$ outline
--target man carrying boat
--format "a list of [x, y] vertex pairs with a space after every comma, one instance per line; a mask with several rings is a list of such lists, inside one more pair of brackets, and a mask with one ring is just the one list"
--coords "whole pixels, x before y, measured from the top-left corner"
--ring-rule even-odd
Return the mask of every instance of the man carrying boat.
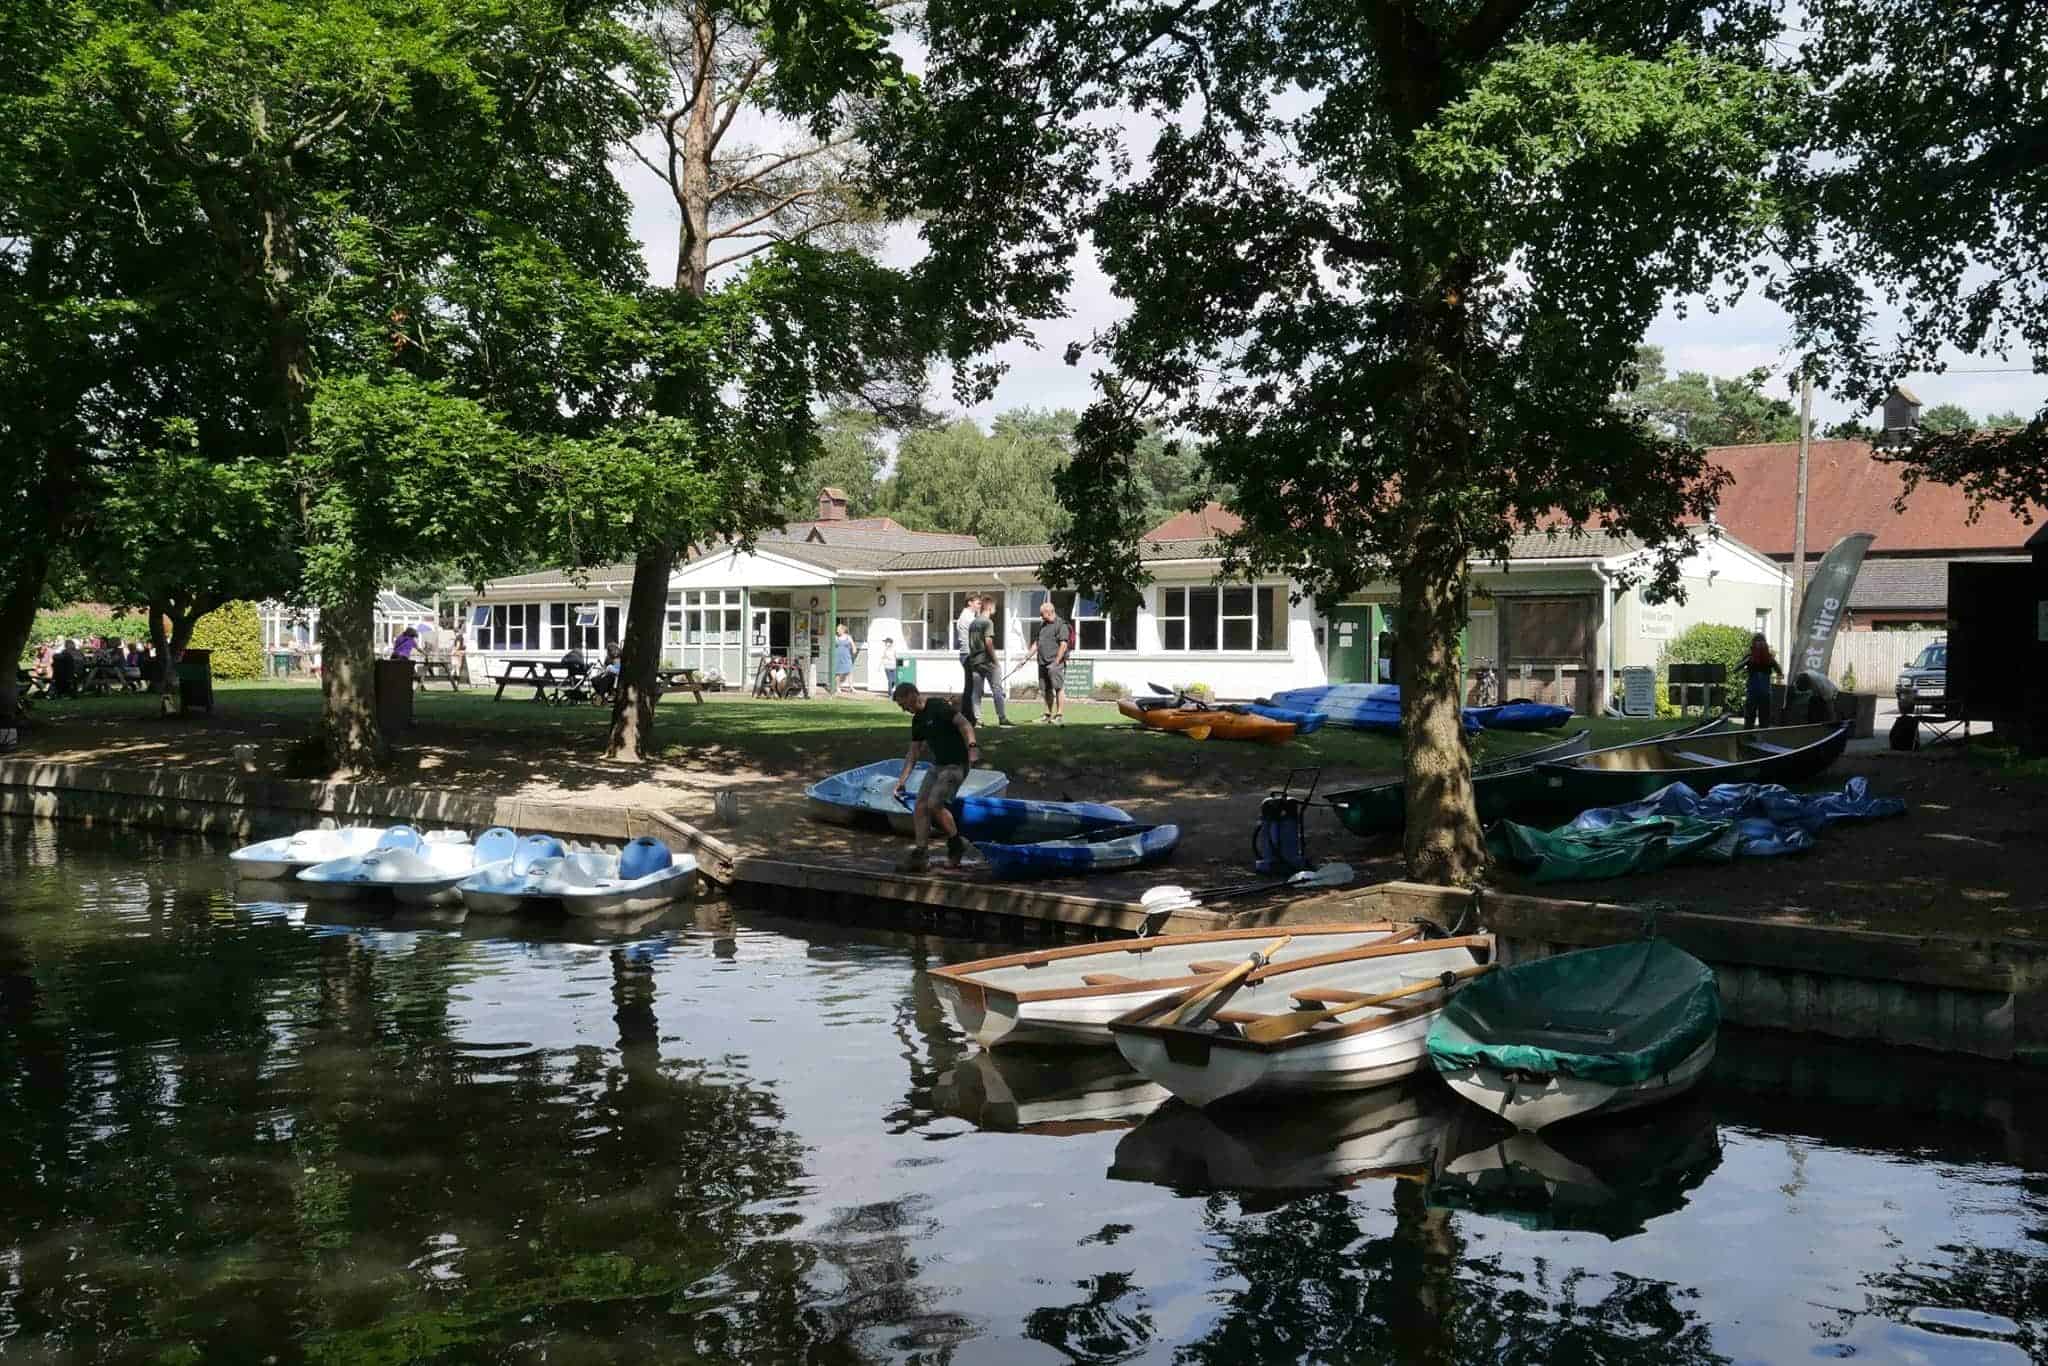
[[901, 800], [918, 761], [928, 753], [932, 764], [917, 794], [912, 816], [915, 844], [910, 853], [898, 865], [898, 872], [924, 872], [929, 866], [928, 846], [934, 821], [947, 835], [947, 861], [950, 868], [959, 868], [966, 847], [949, 806], [979, 755], [973, 724], [943, 698], [923, 695], [914, 682], [902, 682], [893, 689], [892, 701], [912, 717], [911, 744], [893, 794]]

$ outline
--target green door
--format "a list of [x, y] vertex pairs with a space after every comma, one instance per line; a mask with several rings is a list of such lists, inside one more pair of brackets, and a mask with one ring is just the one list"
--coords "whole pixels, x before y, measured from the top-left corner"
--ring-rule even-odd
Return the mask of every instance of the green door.
[[1329, 636], [1327, 646], [1329, 679], [1333, 683], [1362, 683], [1371, 680], [1369, 672], [1373, 638], [1373, 608], [1364, 605], [1334, 607], [1329, 614]]

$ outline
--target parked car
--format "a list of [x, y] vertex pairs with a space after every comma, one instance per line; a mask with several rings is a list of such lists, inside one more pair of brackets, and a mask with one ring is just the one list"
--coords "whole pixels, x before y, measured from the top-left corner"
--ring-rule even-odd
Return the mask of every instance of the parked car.
[[1901, 672], [1896, 684], [1897, 707], [1900, 715], [1910, 715], [1918, 711], [1945, 713], [1947, 708], [1945, 684], [1946, 644], [1945, 637], [1926, 646], [1917, 658]]

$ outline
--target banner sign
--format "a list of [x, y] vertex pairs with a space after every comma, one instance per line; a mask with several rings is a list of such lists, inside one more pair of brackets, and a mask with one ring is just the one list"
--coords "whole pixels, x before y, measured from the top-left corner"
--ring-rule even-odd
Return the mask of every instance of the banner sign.
[[1869, 533], [1853, 533], [1840, 539], [1826, 554], [1808, 582], [1802, 601], [1794, 657], [1789, 665], [1791, 672], [1808, 672], [1825, 679], [1834, 644], [1857, 574], [1874, 536]]

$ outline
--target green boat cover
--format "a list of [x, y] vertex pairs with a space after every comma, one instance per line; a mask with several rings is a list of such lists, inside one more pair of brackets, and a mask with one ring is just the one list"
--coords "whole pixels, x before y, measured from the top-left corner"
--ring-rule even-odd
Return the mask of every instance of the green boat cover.
[[1539, 1076], [1563, 1076], [1615, 1085], [1633, 1084], [1664, 1073], [1715, 1036], [1720, 1017], [1717, 985], [1710, 967], [1664, 940], [1649, 940], [1572, 952], [1522, 964], [1478, 978], [1451, 998], [1428, 1035], [1429, 1054], [1440, 1073], [1478, 1066]]
[[1734, 821], [1683, 817], [1655, 817], [1594, 829], [1565, 826], [1549, 832], [1503, 819], [1486, 832], [1489, 852], [1534, 883], [1606, 879], [1636, 872], [1653, 872], [1681, 859], [1724, 863], [1738, 856], [1744, 834]]

